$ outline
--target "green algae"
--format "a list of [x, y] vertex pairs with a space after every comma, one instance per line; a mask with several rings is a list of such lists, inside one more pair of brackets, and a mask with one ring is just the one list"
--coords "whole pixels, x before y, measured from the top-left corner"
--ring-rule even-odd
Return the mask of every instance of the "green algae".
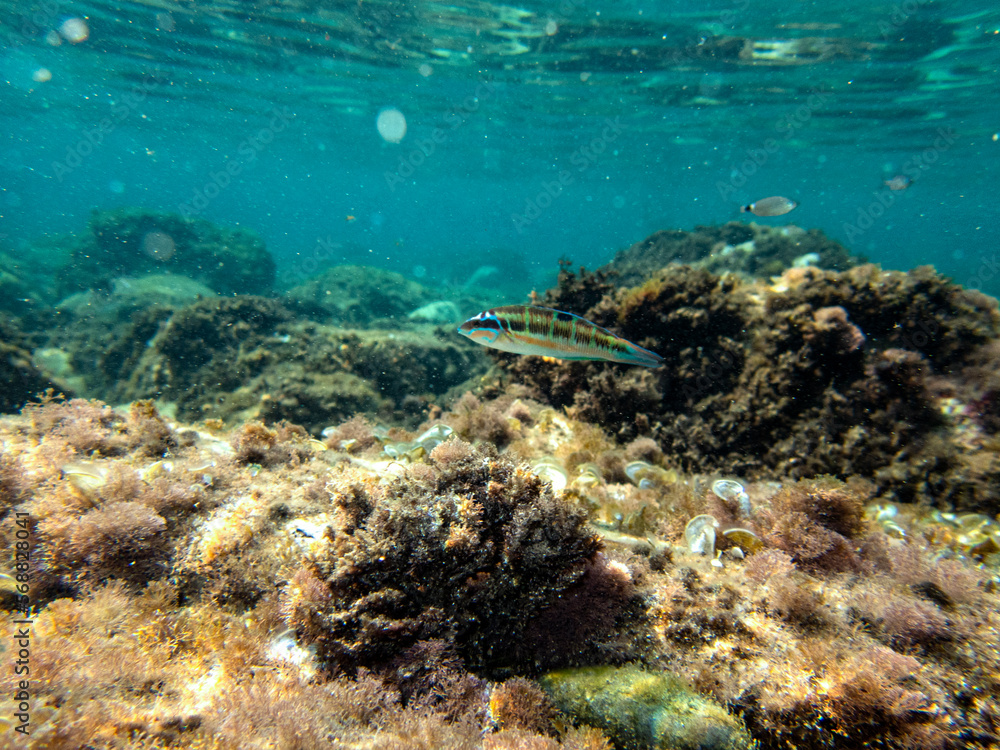
[[621, 667], [601, 666], [554, 671], [542, 677], [539, 682], [558, 708], [578, 721], [604, 730], [621, 750], [735, 750], [756, 747], [743, 725], [718, 704], [695, 693], [676, 677], [666, 673], [655, 673], [633, 666]]

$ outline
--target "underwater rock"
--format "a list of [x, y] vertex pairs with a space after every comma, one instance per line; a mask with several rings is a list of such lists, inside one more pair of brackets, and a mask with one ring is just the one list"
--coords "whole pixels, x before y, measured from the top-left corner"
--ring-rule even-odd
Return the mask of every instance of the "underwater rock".
[[100, 370], [91, 377], [92, 388], [109, 400], [124, 401], [156, 394], [159, 399], [176, 404], [179, 416], [188, 420], [197, 418], [289, 420], [318, 434], [323, 428], [359, 413], [417, 423], [423, 419], [425, 406], [439, 395], [484, 371], [488, 361], [479, 349], [464, 347], [461, 342], [416, 331], [349, 331], [297, 319], [296, 312], [278, 300], [251, 296], [204, 299], [181, 309], [153, 308], [116, 330], [117, 336], [96, 359]]
[[221, 227], [201, 218], [186, 219], [176, 214], [132, 208], [93, 212], [86, 234], [66, 238], [62, 243], [65, 263], [58, 273], [61, 296], [88, 289], [106, 289], [115, 277], [133, 277], [167, 273], [185, 276], [203, 283], [220, 294], [257, 294], [269, 291], [275, 280], [275, 263], [260, 237], [248, 229]]
[[528, 387], [529, 396], [557, 408], [570, 408], [582, 420], [601, 424], [622, 442], [651, 437], [683, 470], [754, 478], [768, 476], [862, 475], [876, 480], [880, 493], [896, 493], [900, 501], [925, 500], [970, 511], [1000, 504], [996, 480], [1000, 466], [975, 455], [986, 436], [976, 436], [975, 417], [963, 420], [946, 411], [939, 394], [968, 394], [966, 404], [992, 382], [983, 363], [1000, 360], [991, 344], [1000, 333], [997, 302], [976, 291], [965, 290], [925, 266], [904, 274], [864, 265], [843, 272], [793, 268], [771, 284], [751, 283], [685, 266], [661, 269], [636, 288], [617, 289], [604, 272], [575, 274], [564, 266], [558, 287], [548, 292], [540, 304], [575, 312], [665, 357], [666, 365], [654, 370], [625, 369], [591, 362], [546, 363], [537, 358], [490, 354], [516, 385]]
[[605, 666], [560, 670], [542, 676], [539, 682], [557, 708], [577, 721], [601, 728], [622, 750], [745, 750], [755, 746], [741, 723], [716, 703], [700, 696], [671, 674], [651, 672], [634, 666], [620, 667]]
[[29, 241], [20, 241], [13, 247], [6, 247], [0, 251], [0, 310], [28, 318], [47, 313], [49, 307], [57, 302], [62, 296], [56, 276], [68, 259], [72, 244], [71, 237], [57, 235], [44, 235]]
[[448, 301], [436, 301], [427, 304], [409, 313], [406, 317], [411, 321], [428, 323], [443, 324], [458, 322], [461, 318], [461, 313], [458, 307], [454, 302]]
[[484, 286], [484, 282], [491, 280], [501, 272], [496, 266], [485, 265], [477, 268], [462, 286], [462, 290], [467, 290], [473, 287], [480, 286]]
[[131, 278], [117, 277], [110, 280], [110, 288], [99, 292], [89, 290], [72, 295], [61, 301], [56, 307], [61, 313], [68, 313], [79, 319], [87, 317], [119, 322], [126, 322], [136, 313], [153, 306], [179, 308], [203, 298], [215, 297], [216, 293], [206, 285], [188, 277], [175, 274], [151, 274], [146, 276]]
[[0, 314], [0, 412], [13, 412], [18, 410], [34, 397], [49, 390], [59, 390], [72, 393], [67, 384], [58, 384], [34, 363], [29, 341], [13, 323], [6, 320]]
[[436, 292], [395, 272], [378, 268], [354, 265], [344, 265], [326, 269], [304, 283], [289, 290], [286, 296], [292, 301], [315, 305], [325, 311], [331, 322], [354, 327], [366, 327], [384, 319], [406, 318], [410, 312], [435, 302]]
[[719, 226], [698, 226], [692, 231], [662, 230], [618, 253], [612, 262], [601, 268], [604, 273], [614, 273], [616, 280], [625, 285], [637, 284], [654, 272], [670, 264], [682, 264], [705, 269], [714, 273], [737, 272], [763, 278], [779, 275], [789, 268], [803, 265], [807, 258], [809, 265], [831, 270], [844, 270], [863, 261], [818, 229], [804, 230], [794, 226], [774, 227], [730, 222]]
[[44, 352], [51, 352], [49, 357], [36, 351], [36, 358], [56, 366], [56, 357], [66, 357], [65, 368], [47, 369], [59, 382], [72, 384], [75, 392], [115, 400], [112, 390], [120, 381], [126, 381], [161, 325], [177, 309], [203, 298], [208, 299], [216, 296], [214, 291], [200, 282], [174, 274], [152, 274], [148, 276], [110, 279], [110, 288], [99, 291], [89, 290], [70, 295], [55, 307], [61, 325], [51, 331]]

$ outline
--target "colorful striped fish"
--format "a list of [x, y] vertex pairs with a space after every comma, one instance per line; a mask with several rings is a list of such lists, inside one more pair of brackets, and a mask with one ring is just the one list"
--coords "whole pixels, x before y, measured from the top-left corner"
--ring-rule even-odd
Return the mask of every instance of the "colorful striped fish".
[[516, 354], [546, 356], [566, 360], [601, 360], [652, 367], [660, 366], [665, 360], [655, 353], [638, 346], [576, 315], [542, 307], [514, 305], [496, 308], [483, 312], [466, 321], [458, 328], [458, 332], [485, 346]]

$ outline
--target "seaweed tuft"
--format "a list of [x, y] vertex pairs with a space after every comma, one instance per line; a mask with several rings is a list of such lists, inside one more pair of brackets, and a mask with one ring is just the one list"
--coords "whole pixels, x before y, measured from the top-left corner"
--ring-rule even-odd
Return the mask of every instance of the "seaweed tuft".
[[245, 465], [255, 464], [269, 468], [282, 464], [299, 463], [307, 457], [309, 452], [305, 447], [305, 443], [310, 437], [302, 427], [284, 422], [280, 423], [272, 430], [260, 422], [248, 422], [237, 430], [232, 439], [232, 446], [235, 452], [235, 459], [238, 464]]
[[[512, 668], [530, 621], [581, 578], [598, 550], [598, 539], [587, 529], [585, 512], [555, 497], [539, 477], [490, 450], [458, 446], [447, 449], [458, 456], [431, 454], [431, 471], [413, 471], [384, 486], [348, 486], [334, 489], [331, 498], [337, 522], [329, 524], [325, 542], [314, 556], [316, 574], [328, 591], [309, 581], [307, 603], [286, 606], [292, 624], [315, 646], [322, 662], [334, 669], [354, 673], [359, 669], [383, 667], [420, 641], [441, 640], [449, 644], [472, 672], [497, 672]], [[306, 573], [295, 584], [305, 592]]]
[[500, 730], [518, 729], [540, 734], [554, 734], [555, 728], [556, 711], [545, 692], [533, 681], [522, 678], [512, 678], [496, 686], [491, 690], [489, 700], [489, 717], [494, 726]]
[[773, 497], [768, 505], [759, 509], [754, 518], [754, 524], [761, 532], [761, 537], [768, 545], [788, 553], [800, 569], [811, 571], [848, 572], [860, 572], [866, 565], [857, 552], [855, 541], [865, 534], [864, 504], [867, 499], [862, 486], [850, 486], [836, 480], [824, 479], [820, 480], [803, 480], [785, 486]]
[[87, 511], [76, 520], [64, 516], [46, 519], [39, 522], [39, 532], [45, 536], [50, 547], [48, 558], [49, 570], [77, 583], [95, 584], [113, 578], [117, 578], [139, 586], [164, 574], [169, 557], [166, 541], [166, 521], [146, 505], [134, 502], [117, 502]]
[[502, 449], [514, 439], [515, 433], [513, 428], [504, 413], [492, 403], [484, 403], [471, 393], [466, 392], [457, 402], [448, 416], [448, 421], [455, 431], [466, 440], [488, 442]]

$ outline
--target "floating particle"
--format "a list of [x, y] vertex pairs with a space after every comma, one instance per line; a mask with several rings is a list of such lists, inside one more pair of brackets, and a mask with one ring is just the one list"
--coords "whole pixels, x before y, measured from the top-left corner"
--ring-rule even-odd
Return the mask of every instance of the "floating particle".
[[109, 191], [114, 194], [119, 195], [123, 194], [125, 189], [125, 185], [122, 181], [118, 180], [113, 180], [109, 182], [108, 187]]
[[894, 191], [901, 191], [907, 189], [912, 184], [912, 180], [910, 177], [903, 175], [897, 175], [891, 178], [883, 180], [883, 184], [891, 190]]
[[50, 81], [52, 77], [51, 71], [46, 68], [42, 67], [35, 70], [32, 74], [32, 78], [36, 83], [41, 83]]
[[62, 43], [62, 38], [57, 31], [51, 30], [46, 33], [45, 37], [45, 42], [51, 46], [60, 46]]
[[788, 198], [780, 196], [770, 196], [744, 206], [739, 210], [744, 213], [749, 212], [759, 216], [765, 217], [780, 216], [788, 213], [798, 206], [798, 202]]
[[415, 278], [423, 278], [426, 276], [427, 270], [423, 265], [415, 265], [412, 270], [412, 273]]
[[381, 137], [386, 141], [392, 143], [400, 143], [405, 136], [407, 131], [407, 126], [405, 117], [401, 111], [392, 107], [388, 107], [381, 109], [378, 113], [376, 123], [377, 129]]
[[558, 33], [559, 27], [556, 21], [550, 19], [546, 24], [545, 29], [545, 33], [549, 36], [553, 36]]
[[84, 19], [77, 17], [65, 19], [59, 27], [59, 31], [63, 38], [72, 44], [76, 44], [84, 41], [89, 38], [89, 29], [88, 25]]
[[420, 75], [424, 77], [428, 77], [432, 75], [433, 71], [433, 67], [425, 62], [418, 67], [418, 71]]
[[142, 241], [142, 251], [148, 256], [163, 263], [173, 257], [176, 249], [175, 243], [171, 236], [161, 231], [152, 231], [145, 234]]
[[173, 32], [176, 28], [176, 23], [172, 15], [166, 12], [161, 12], [156, 14], [155, 18], [157, 29], [168, 32]]

